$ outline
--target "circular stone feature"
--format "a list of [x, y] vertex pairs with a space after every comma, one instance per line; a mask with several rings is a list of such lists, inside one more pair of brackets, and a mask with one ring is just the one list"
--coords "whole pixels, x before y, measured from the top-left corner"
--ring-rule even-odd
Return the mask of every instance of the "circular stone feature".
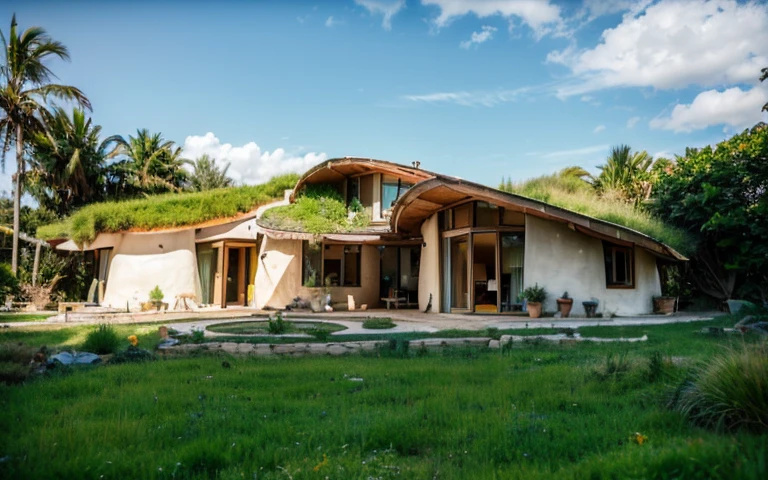
[[[269, 335], [268, 321], [248, 321], [224, 323], [215, 324], [207, 326], [206, 329], [212, 332], [234, 335], [250, 335], [254, 336]], [[327, 322], [298, 321], [288, 320], [284, 320], [285, 329], [284, 334], [309, 334], [314, 332], [323, 331], [329, 334], [344, 330], [348, 327], [339, 324]]]

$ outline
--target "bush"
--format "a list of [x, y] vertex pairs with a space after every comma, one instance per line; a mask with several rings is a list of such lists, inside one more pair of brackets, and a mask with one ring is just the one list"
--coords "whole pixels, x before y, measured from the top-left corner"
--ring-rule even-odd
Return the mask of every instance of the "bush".
[[162, 302], [164, 298], [164, 294], [163, 293], [159, 287], [159, 285], [156, 285], [149, 293], [149, 300], [152, 302]]
[[14, 274], [12, 273], [10, 265], [3, 263], [0, 266], [0, 303], [4, 303], [7, 296], [11, 296], [16, 294], [18, 290], [18, 280]]
[[115, 354], [110, 361], [110, 363], [117, 364], [132, 362], [137, 362], [152, 361], [156, 359], [154, 354], [150, 351], [132, 346], [131, 346], [126, 349]]
[[97, 329], [90, 332], [81, 348], [83, 351], [95, 353], [101, 355], [115, 353], [120, 346], [121, 338], [112, 326], [107, 324], [100, 324]]
[[194, 329], [192, 330], [191, 339], [192, 343], [197, 344], [205, 343], [204, 342], [205, 340], [204, 329]]
[[523, 296], [528, 302], [541, 303], [546, 299], [547, 293], [544, 287], [539, 287], [536, 282], [535, 286], [531, 286], [527, 288], [523, 292]]
[[697, 371], [693, 380], [686, 382], [680, 389], [672, 403], [673, 408], [681, 412], [696, 424], [719, 430], [735, 430], [743, 427], [750, 430], [768, 431], [768, 344], [745, 346], [737, 350], [732, 350], [708, 360], [706, 365]]
[[363, 322], [362, 326], [366, 329], [390, 329], [395, 327], [396, 325], [391, 318], [369, 318]]

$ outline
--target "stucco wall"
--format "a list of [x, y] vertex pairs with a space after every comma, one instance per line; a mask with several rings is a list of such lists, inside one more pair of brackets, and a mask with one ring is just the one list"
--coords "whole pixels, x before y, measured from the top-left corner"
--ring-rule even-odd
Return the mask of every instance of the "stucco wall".
[[652, 295], [660, 295], [660, 282], [655, 259], [651, 254], [640, 248], [634, 248], [635, 266], [635, 289], [610, 289], [606, 287], [603, 248], [601, 240], [570, 230], [566, 225], [526, 215], [526, 228], [524, 282], [526, 287], [537, 283], [547, 289], [548, 297], [544, 306], [545, 311], [557, 311], [556, 299], [566, 290], [574, 300], [572, 315], [584, 315], [583, 301], [594, 299], [599, 300], [598, 311], [606, 314], [631, 315], [652, 312]]
[[164, 294], [164, 301], [173, 307], [176, 295], [184, 293], [194, 293], [199, 299], [200, 291], [200, 283], [197, 269], [194, 230], [190, 229], [178, 232], [150, 234], [142, 233], [121, 233], [119, 241], [115, 241], [110, 264], [103, 304], [115, 308], [125, 308], [127, 304], [134, 309], [139, 307], [140, 303], [148, 301], [149, 292], [158, 285]]
[[[278, 240], [265, 237], [259, 254], [260, 264], [255, 277], [255, 304], [257, 308], [269, 307], [283, 308], [297, 296], [308, 299], [313, 291], [302, 286], [301, 277], [301, 258], [302, 242], [298, 240]], [[368, 304], [370, 309], [379, 305], [379, 275], [380, 265], [378, 248], [363, 244], [361, 252], [361, 287], [331, 287], [332, 303], [347, 303], [347, 295], [353, 295], [357, 305]], [[264, 260], [260, 260], [265, 253]]]
[[423, 241], [426, 245], [421, 251], [419, 282], [419, 310], [424, 311], [428, 304], [430, 292], [432, 295], [432, 304], [431, 313], [439, 313], [441, 303], [440, 286], [440, 240], [438, 226], [437, 215], [433, 215], [422, 224], [421, 230]]

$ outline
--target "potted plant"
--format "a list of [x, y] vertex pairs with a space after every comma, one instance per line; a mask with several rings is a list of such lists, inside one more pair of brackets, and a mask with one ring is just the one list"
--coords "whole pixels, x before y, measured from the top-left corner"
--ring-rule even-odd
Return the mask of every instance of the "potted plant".
[[527, 301], [527, 308], [530, 318], [540, 318], [542, 311], [542, 304], [547, 296], [546, 290], [542, 287], [540, 287], [536, 282], [535, 286], [530, 286], [523, 291], [523, 296]]
[[675, 312], [678, 298], [682, 289], [680, 273], [678, 269], [673, 267], [667, 266], [664, 270], [664, 281], [662, 284], [662, 295], [652, 297], [654, 313], [670, 315]]
[[157, 284], [149, 293], [149, 300], [156, 308], [159, 311], [163, 304], [164, 295]]
[[573, 299], [569, 297], [568, 291], [565, 291], [561, 297], [556, 300], [558, 305], [558, 310], [560, 313], [562, 318], [568, 318], [573, 305]]

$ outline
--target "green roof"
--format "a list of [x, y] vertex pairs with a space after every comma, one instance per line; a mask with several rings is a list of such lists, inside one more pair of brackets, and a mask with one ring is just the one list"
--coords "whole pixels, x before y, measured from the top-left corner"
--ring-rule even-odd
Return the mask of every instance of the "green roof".
[[46, 240], [65, 238], [71, 239], [80, 245], [92, 242], [99, 233], [131, 231], [144, 231], [196, 225], [216, 219], [233, 217], [251, 211], [261, 205], [283, 198], [285, 190], [293, 188], [299, 177], [294, 173], [273, 178], [264, 184], [253, 186], [232, 187], [200, 192], [162, 194], [149, 197], [118, 202], [105, 202], [88, 205], [62, 221], [57, 223], [38, 227], [37, 236]]

